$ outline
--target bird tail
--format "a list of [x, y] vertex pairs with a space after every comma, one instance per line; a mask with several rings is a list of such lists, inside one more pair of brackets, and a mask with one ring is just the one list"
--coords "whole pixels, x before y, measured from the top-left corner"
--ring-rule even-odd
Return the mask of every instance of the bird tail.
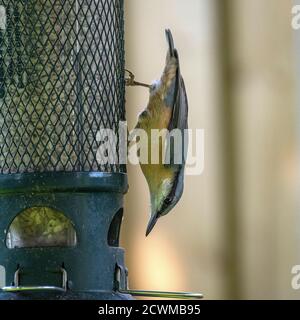
[[146, 232], [146, 237], [148, 236], [154, 227], [158, 219], [157, 215], [156, 214], [152, 216], [151, 217], [148, 224]]
[[171, 32], [170, 29], [166, 29], [165, 31], [168, 44], [169, 48], [170, 56], [173, 57], [175, 56], [175, 50], [173, 37]]

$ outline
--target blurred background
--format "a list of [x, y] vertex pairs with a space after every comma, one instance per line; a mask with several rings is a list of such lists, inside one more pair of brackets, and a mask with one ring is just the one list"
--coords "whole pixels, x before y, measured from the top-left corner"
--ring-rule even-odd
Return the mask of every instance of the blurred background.
[[[160, 76], [164, 65], [166, 50], [164, 28], [171, 28], [180, 55], [182, 71], [186, 82], [190, 109], [189, 123], [191, 128], [205, 129], [205, 170], [201, 176], [186, 176], [185, 192], [178, 206], [167, 216], [161, 219], [148, 238], [144, 237], [149, 213], [149, 196], [146, 182], [138, 166], [128, 166], [130, 190], [126, 197], [125, 219], [122, 232], [122, 245], [126, 248], [131, 288], [144, 289], [198, 291], [203, 292], [207, 299], [241, 298], [250, 299], [300, 299], [300, 291], [293, 290], [291, 284], [292, 277], [291, 270], [294, 265], [300, 265], [300, 225], [299, 196], [300, 99], [296, 92], [300, 82], [300, 71], [297, 59], [297, 50], [300, 46], [300, 31], [294, 31], [291, 26], [293, 0], [154, 0], [150, 1], [130, 0], [126, 2], [126, 67], [135, 73], [137, 80], [149, 83]], [[130, 130], [134, 127], [138, 113], [147, 105], [148, 93], [144, 88], [128, 88], [127, 93], [127, 117]]]

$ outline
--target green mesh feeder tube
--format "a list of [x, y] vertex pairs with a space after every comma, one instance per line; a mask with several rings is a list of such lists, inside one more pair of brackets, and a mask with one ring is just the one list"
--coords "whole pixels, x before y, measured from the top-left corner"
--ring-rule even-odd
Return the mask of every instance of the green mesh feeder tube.
[[102, 142], [98, 135], [100, 128], [111, 129], [115, 133], [119, 144], [118, 130], [120, 121], [125, 120], [124, 40], [123, 0], [0, 0], [0, 285], [0, 299], [131, 299], [130, 295], [119, 293], [127, 289], [127, 272], [124, 262], [124, 251], [119, 246], [119, 235], [123, 212], [123, 196], [127, 189], [126, 169], [124, 165], [98, 162], [98, 150]]

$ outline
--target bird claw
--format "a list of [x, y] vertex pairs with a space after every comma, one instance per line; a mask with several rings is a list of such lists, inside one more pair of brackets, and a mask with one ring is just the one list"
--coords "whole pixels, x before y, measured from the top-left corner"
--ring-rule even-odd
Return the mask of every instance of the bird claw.
[[143, 83], [135, 81], [135, 75], [130, 71], [126, 69], [125, 70], [129, 75], [129, 77], [127, 78], [125, 78], [125, 85], [128, 86], [141, 86], [146, 87], [150, 89], [151, 87], [150, 85]]

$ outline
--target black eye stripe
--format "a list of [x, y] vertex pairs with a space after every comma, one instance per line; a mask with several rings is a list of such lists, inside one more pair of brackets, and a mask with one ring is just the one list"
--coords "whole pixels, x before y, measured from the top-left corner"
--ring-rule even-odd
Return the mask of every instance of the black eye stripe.
[[168, 197], [163, 201], [167, 204], [168, 204], [172, 202], [172, 199], [169, 197]]

